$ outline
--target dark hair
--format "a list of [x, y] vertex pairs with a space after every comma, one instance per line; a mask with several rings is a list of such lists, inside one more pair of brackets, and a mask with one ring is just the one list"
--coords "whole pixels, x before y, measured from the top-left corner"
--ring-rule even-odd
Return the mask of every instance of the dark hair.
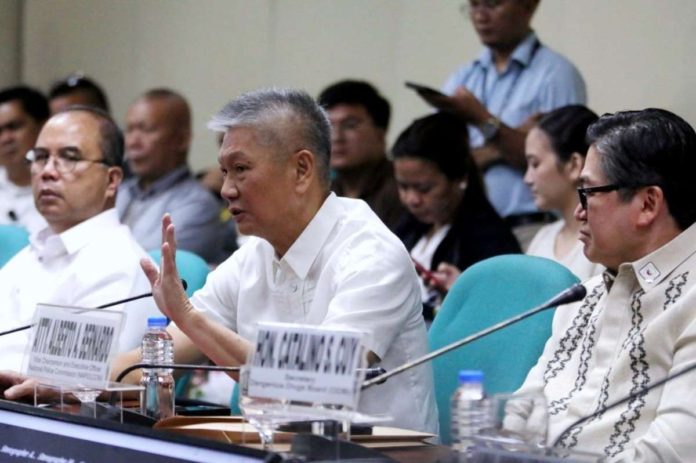
[[17, 101], [21, 104], [22, 108], [36, 123], [40, 125], [48, 119], [49, 115], [49, 111], [48, 102], [45, 96], [37, 90], [27, 86], [16, 86], [0, 91], [0, 105], [8, 102]]
[[638, 188], [651, 185], [658, 185], [662, 190], [670, 213], [681, 229], [685, 229], [696, 221], [696, 183], [693, 179], [693, 174], [696, 170], [696, 133], [690, 125], [677, 115], [662, 109], [649, 108], [641, 111], [626, 111], [604, 115], [588, 128], [588, 141], [601, 155], [600, 165], [609, 182], [626, 186], [620, 190], [621, 199], [629, 200]]
[[409, 157], [414, 158], [420, 158], [434, 163], [441, 172], [450, 180], [462, 179], [468, 175], [473, 165], [469, 147], [467, 126], [457, 117], [445, 112], [439, 112], [417, 119], [408, 126], [398, 137], [392, 149], [392, 155], [394, 159]]
[[100, 137], [99, 146], [101, 150], [104, 161], [110, 166], [121, 167], [123, 163], [124, 151], [124, 139], [121, 131], [115, 122], [107, 112], [97, 107], [85, 105], [74, 105], [61, 110], [57, 114], [80, 111], [88, 113], [98, 121], [99, 125], [99, 131]]
[[96, 107], [108, 113], [110, 112], [108, 100], [104, 91], [97, 83], [80, 73], [74, 73], [62, 80], [55, 82], [52, 86], [49, 92], [49, 99], [51, 100], [55, 98], [78, 93], [84, 94], [89, 101], [89, 105]]
[[257, 90], [243, 94], [226, 105], [212, 118], [208, 125], [211, 130], [223, 132], [236, 127], [248, 127], [256, 130], [262, 141], [281, 152], [288, 149], [288, 141], [297, 139], [301, 146], [312, 151], [316, 157], [320, 179], [328, 189], [330, 182], [330, 172], [329, 163], [331, 146], [330, 135], [330, 124], [326, 112], [305, 91], [277, 88]]
[[318, 101], [321, 106], [328, 110], [337, 105], [342, 104], [360, 105], [363, 106], [372, 119], [375, 126], [387, 130], [389, 123], [391, 110], [389, 102], [368, 82], [355, 80], [344, 80], [333, 84], [323, 90], [318, 97]]
[[589, 146], [587, 139], [587, 128], [598, 119], [598, 115], [583, 105], [567, 105], [559, 108], [547, 113], [539, 120], [537, 127], [545, 133], [550, 140], [552, 148], [561, 164], [568, 162], [573, 153], [577, 153], [584, 157], [586, 156]]

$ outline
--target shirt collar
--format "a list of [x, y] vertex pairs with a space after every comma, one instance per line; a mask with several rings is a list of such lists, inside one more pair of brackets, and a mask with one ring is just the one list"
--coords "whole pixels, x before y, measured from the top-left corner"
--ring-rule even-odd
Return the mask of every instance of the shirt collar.
[[146, 190], [141, 189], [137, 176], [129, 186], [131, 193], [134, 197], [146, 195], [152, 195], [170, 188], [176, 183], [190, 175], [190, 171], [188, 165], [182, 165], [157, 180], [151, 184], [149, 186]]
[[[511, 56], [511, 62], [514, 61], [524, 67], [528, 66], [531, 62], [537, 47], [538, 39], [534, 31], [532, 31], [514, 50]], [[485, 68], [490, 68], [494, 65], [492, 52], [490, 48], [485, 48], [480, 54], [475, 62]], [[509, 69], [509, 63], [507, 69]]]
[[102, 234], [105, 229], [111, 229], [120, 225], [117, 212], [114, 207], [103, 212], [82, 222], [59, 234], [54, 233], [48, 226], [30, 237], [30, 246], [38, 255], [42, 259], [48, 259], [62, 255], [71, 255], [77, 252], [85, 246], [92, 242], [95, 235]]
[[287, 263], [296, 275], [301, 279], [306, 278], [309, 270], [319, 254], [340, 216], [340, 202], [334, 193], [330, 193], [318, 211], [300, 235], [285, 254], [281, 260]]
[[637, 280], [644, 291], [647, 291], [660, 283], [670, 275], [673, 271], [676, 268], [696, 252], [694, 245], [696, 241], [696, 224], [693, 224], [666, 244], [649, 254], [629, 264], [632, 268]]

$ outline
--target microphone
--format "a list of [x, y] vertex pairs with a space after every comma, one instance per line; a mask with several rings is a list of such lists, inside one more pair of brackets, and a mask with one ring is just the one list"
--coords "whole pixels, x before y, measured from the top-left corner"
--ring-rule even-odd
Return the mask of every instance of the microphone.
[[683, 369], [676, 373], [669, 375], [662, 379], [643, 387], [639, 390], [600, 408], [594, 412], [577, 420], [565, 428], [554, 441], [552, 447], [556, 447], [562, 439], [568, 436], [571, 430], [591, 419], [602, 414], [608, 410], [646, 394], [653, 389], [661, 386], [668, 382], [696, 369], [696, 364], [695, 364]]
[[[152, 292], [149, 292], [119, 300], [98, 306], [93, 309], [98, 310], [141, 299], [152, 296]], [[29, 329], [35, 325], [29, 324], [4, 331], [0, 332], [0, 337], [11, 334], [16, 332], [23, 331]], [[181, 280], [184, 290], [188, 289], [187, 288], [187, 283], [183, 278]]]
[[390, 377], [438, 357], [452, 350], [472, 342], [489, 334], [516, 323], [540, 312], [556, 306], [578, 301], [584, 298], [586, 294], [586, 289], [580, 282], [576, 284], [558, 294], [546, 302], [541, 305], [496, 324], [448, 345], [427, 354], [410, 362], [404, 364], [390, 371], [369, 380], [363, 381], [362, 389], [368, 388], [376, 384], [382, 383]]

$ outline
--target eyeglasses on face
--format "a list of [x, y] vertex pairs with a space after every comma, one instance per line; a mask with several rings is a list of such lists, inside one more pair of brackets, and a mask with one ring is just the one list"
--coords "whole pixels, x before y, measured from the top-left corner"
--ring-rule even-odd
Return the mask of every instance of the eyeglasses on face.
[[[103, 159], [96, 160], [84, 159], [78, 148], [66, 147], [58, 150], [54, 159], [54, 165], [57, 171], [62, 174], [74, 172], [77, 164], [81, 162], [86, 162], [111, 166], [112, 164]], [[27, 153], [25, 159], [30, 165], [32, 173], [37, 173], [44, 169], [48, 163], [51, 155], [48, 150], [41, 148], [34, 148]]]
[[587, 200], [588, 196], [594, 194], [614, 191], [622, 188], [626, 188], [626, 186], [622, 184], [614, 183], [616, 184], [610, 184], [592, 187], [578, 187], [577, 191], [579, 198], [580, 204], [583, 210], [587, 210]]

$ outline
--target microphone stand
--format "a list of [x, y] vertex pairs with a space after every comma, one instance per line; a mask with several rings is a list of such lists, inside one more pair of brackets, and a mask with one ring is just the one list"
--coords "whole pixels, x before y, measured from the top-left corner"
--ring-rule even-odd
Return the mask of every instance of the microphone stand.
[[[152, 292], [149, 292], [112, 302], [98, 306], [90, 310], [98, 310], [110, 307], [140, 299], [152, 296]], [[29, 324], [22, 326], [18, 327], [8, 330], [0, 332], [0, 337], [17, 332], [26, 330], [32, 328], [35, 324]], [[181, 279], [182, 285], [185, 291], [187, 288], [187, 282], [183, 279]]]
[[586, 290], [582, 285], [578, 283], [569, 288], [545, 303], [520, 314], [498, 323], [490, 327], [468, 336], [460, 340], [438, 349], [410, 362], [404, 364], [390, 371], [376, 377], [363, 382], [362, 389], [366, 389], [376, 384], [381, 384], [389, 378], [411, 368], [431, 360], [445, 353], [464, 345], [472, 342], [508, 326], [555, 306], [579, 300], [585, 296]]

